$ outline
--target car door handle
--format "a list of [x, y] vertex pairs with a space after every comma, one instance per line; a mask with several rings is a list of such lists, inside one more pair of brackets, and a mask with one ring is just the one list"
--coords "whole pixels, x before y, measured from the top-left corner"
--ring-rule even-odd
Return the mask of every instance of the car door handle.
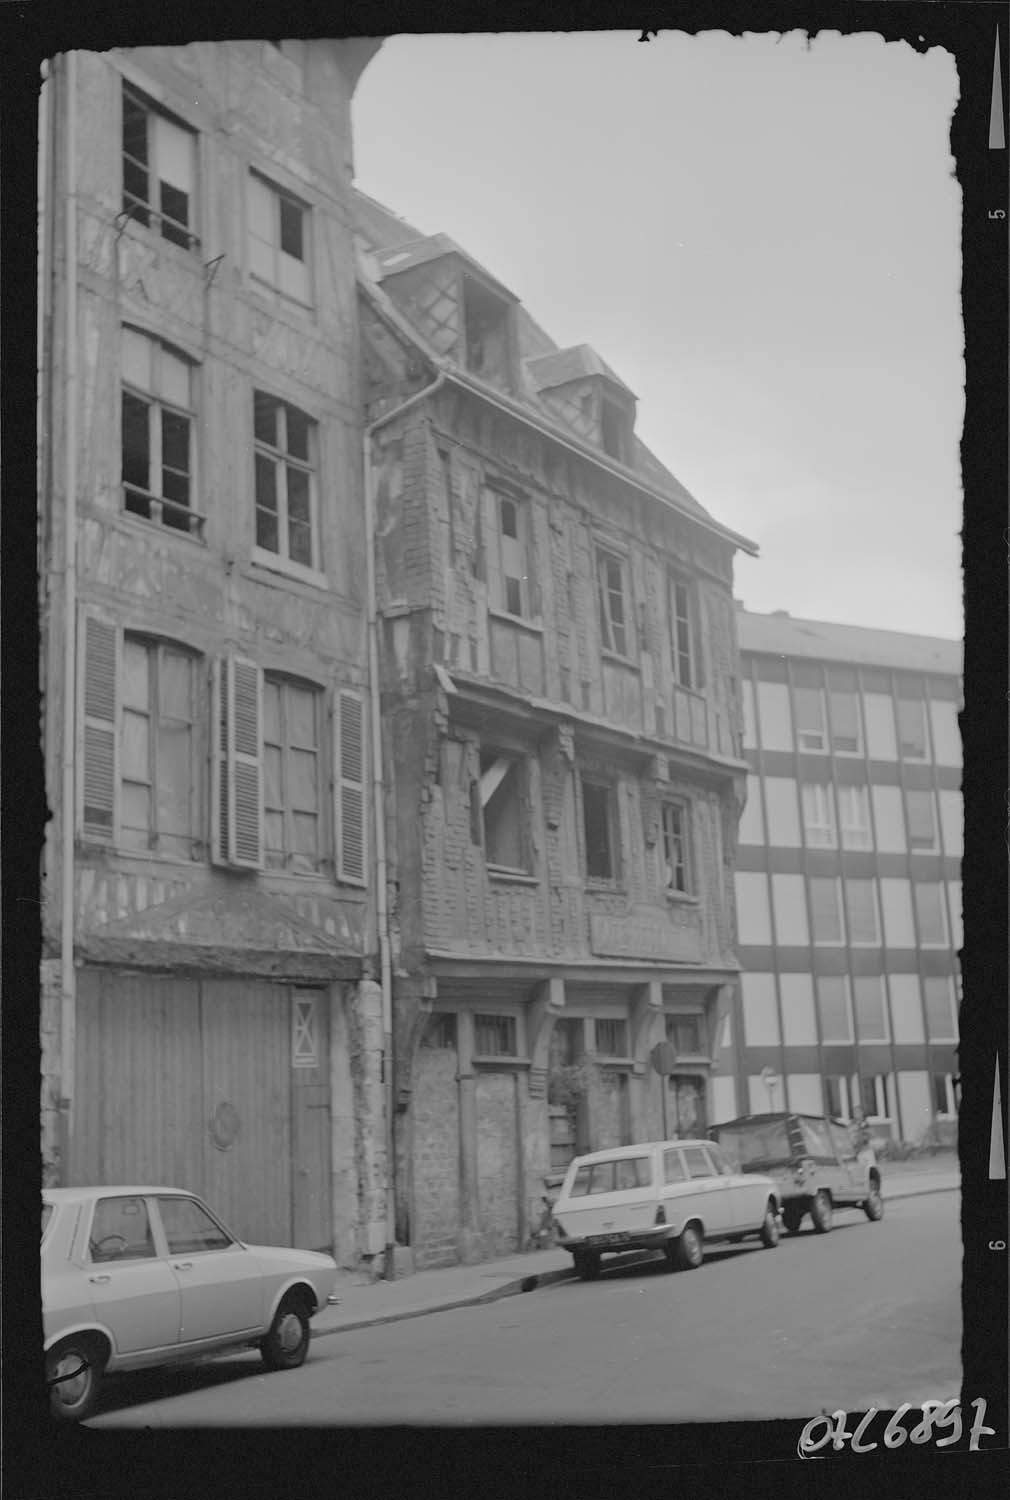
[[193, 1262], [183, 1262], [181, 1263], [172, 1263], [173, 1269], [180, 1270], [187, 1270], [192, 1268]]
[[90, 1282], [97, 1284], [102, 1284], [109, 1283], [111, 1279], [110, 1274], [101, 1274], [89, 1277]]

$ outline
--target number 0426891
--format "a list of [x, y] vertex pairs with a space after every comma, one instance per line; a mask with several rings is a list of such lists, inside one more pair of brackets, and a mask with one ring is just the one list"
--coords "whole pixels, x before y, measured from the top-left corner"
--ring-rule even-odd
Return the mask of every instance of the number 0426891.
[[[938, 1448], [951, 1446], [961, 1441], [964, 1429], [960, 1400], [924, 1401], [918, 1409], [906, 1403], [892, 1414], [882, 1435], [884, 1449], [900, 1448], [906, 1441], [919, 1445], [933, 1441]], [[848, 1414], [842, 1410], [812, 1418], [804, 1427], [797, 1448], [800, 1457], [811, 1457], [829, 1446], [837, 1451], [849, 1444], [853, 1453], [864, 1453], [879, 1449], [879, 1442], [868, 1440], [873, 1422], [878, 1415], [877, 1408], [870, 1408], [853, 1431], [847, 1429]], [[981, 1436], [995, 1436], [995, 1430], [985, 1425], [986, 1400], [977, 1398], [970, 1403], [974, 1414], [969, 1432], [969, 1451], [978, 1451]], [[922, 1418], [911, 1427], [905, 1423], [907, 1413], [921, 1408]]]

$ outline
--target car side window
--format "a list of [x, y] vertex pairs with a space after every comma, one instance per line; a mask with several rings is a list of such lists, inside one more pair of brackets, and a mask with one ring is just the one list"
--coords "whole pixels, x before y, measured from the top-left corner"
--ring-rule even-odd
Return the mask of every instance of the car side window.
[[647, 1157], [619, 1159], [615, 1164], [616, 1172], [616, 1187], [619, 1191], [651, 1186], [652, 1178], [651, 1163]]
[[714, 1165], [715, 1172], [720, 1175], [731, 1175], [732, 1171], [731, 1167], [727, 1162], [720, 1149], [714, 1145], [707, 1146], [707, 1153]]
[[716, 1175], [705, 1150], [700, 1147], [684, 1147], [683, 1154], [689, 1177], [693, 1179], [709, 1178]]
[[98, 1263], [156, 1257], [156, 1251], [151, 1230], [147, 1206], [143, 1198], [123, 1196], [98, 1199], [93, 1216], [89, 1240], [90, 1261]]
[[666, 1150], [664, 1154], [664, 1180], [667, 1185], [686, 1181], [686, 1174], [679, 1150]]
[[158, 1199], [158, 1206], [170, 1254], [187, 1254], [228, 1248], [234, 1242], [195, 1200], [183, 1197], [166, 1197]]

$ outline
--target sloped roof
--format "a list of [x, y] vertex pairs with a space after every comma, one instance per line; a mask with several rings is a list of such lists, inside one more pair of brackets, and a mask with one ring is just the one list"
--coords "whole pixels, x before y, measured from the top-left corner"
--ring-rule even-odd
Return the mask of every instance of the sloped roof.
[[527, 357], [526, 364], [535, 384], [539, 390], [550, 389], [592, 376], [602, 376], [634, 399], [635, 394], [602, 359], [590, 345], [583, 343], [563, 350], [535, 357]]
[[[350, 195], [356, 231], [369, 247], [373, 262], [379, 267], [382, 278], [450, 252], [461, 256], [512, 299], [513, 294], [446, 235], [425, 236], [384, 206], [355, 188]], [[520, 406], [527, 406], [540, 422], [554, 428], [563, 441], [580, 441], [539, 393], [541, 387], [534, 368], [541, 360], [573, 356], [573, 350], [561, 350], [519, 301], [515, 302], [522, 384], [515, 398]], [[693, 515], [756, 556], [756, 545], [716, 520], [637, 437], [633, 437], [633, 459], [630, 465], [620, 465], [661, 494], [665, 494], [686, 514]], [[602, 375], [630, 394], [635, 395], [588, 344], [573, 347], [582, 369], [587, 361], [592, 364], [591, 373]], [[609, 467], [617, 465], [600, 452], [599, 459]], [[415, 334], [420, 345], [427, 349], [419, 334]]]
[[736, 616], [740, 651], [744, 653], [797, 657], [843, 663], [884, 667], [961, 677], [963, 669], [963, 648], [961, 642], [907, 633], [795, 618], [784, 613], [764, 614], [750, 612], [738, 607]]

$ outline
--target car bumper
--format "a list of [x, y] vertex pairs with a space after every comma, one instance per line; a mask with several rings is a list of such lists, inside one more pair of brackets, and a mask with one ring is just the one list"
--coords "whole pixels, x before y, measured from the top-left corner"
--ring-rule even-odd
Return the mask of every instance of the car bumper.
[[634, 1231], [620, 1237], [601, 1235], [568, 1236], [560, 1234], [557, 1241], [559, 1247], [573, 1253], [582, 1249], [609, 1253], [619, 1253], [628, 1250], [661, 1248], [665, 1242], [674, 1235], [670, 1225], [660, 1225], [644, 1230]]

